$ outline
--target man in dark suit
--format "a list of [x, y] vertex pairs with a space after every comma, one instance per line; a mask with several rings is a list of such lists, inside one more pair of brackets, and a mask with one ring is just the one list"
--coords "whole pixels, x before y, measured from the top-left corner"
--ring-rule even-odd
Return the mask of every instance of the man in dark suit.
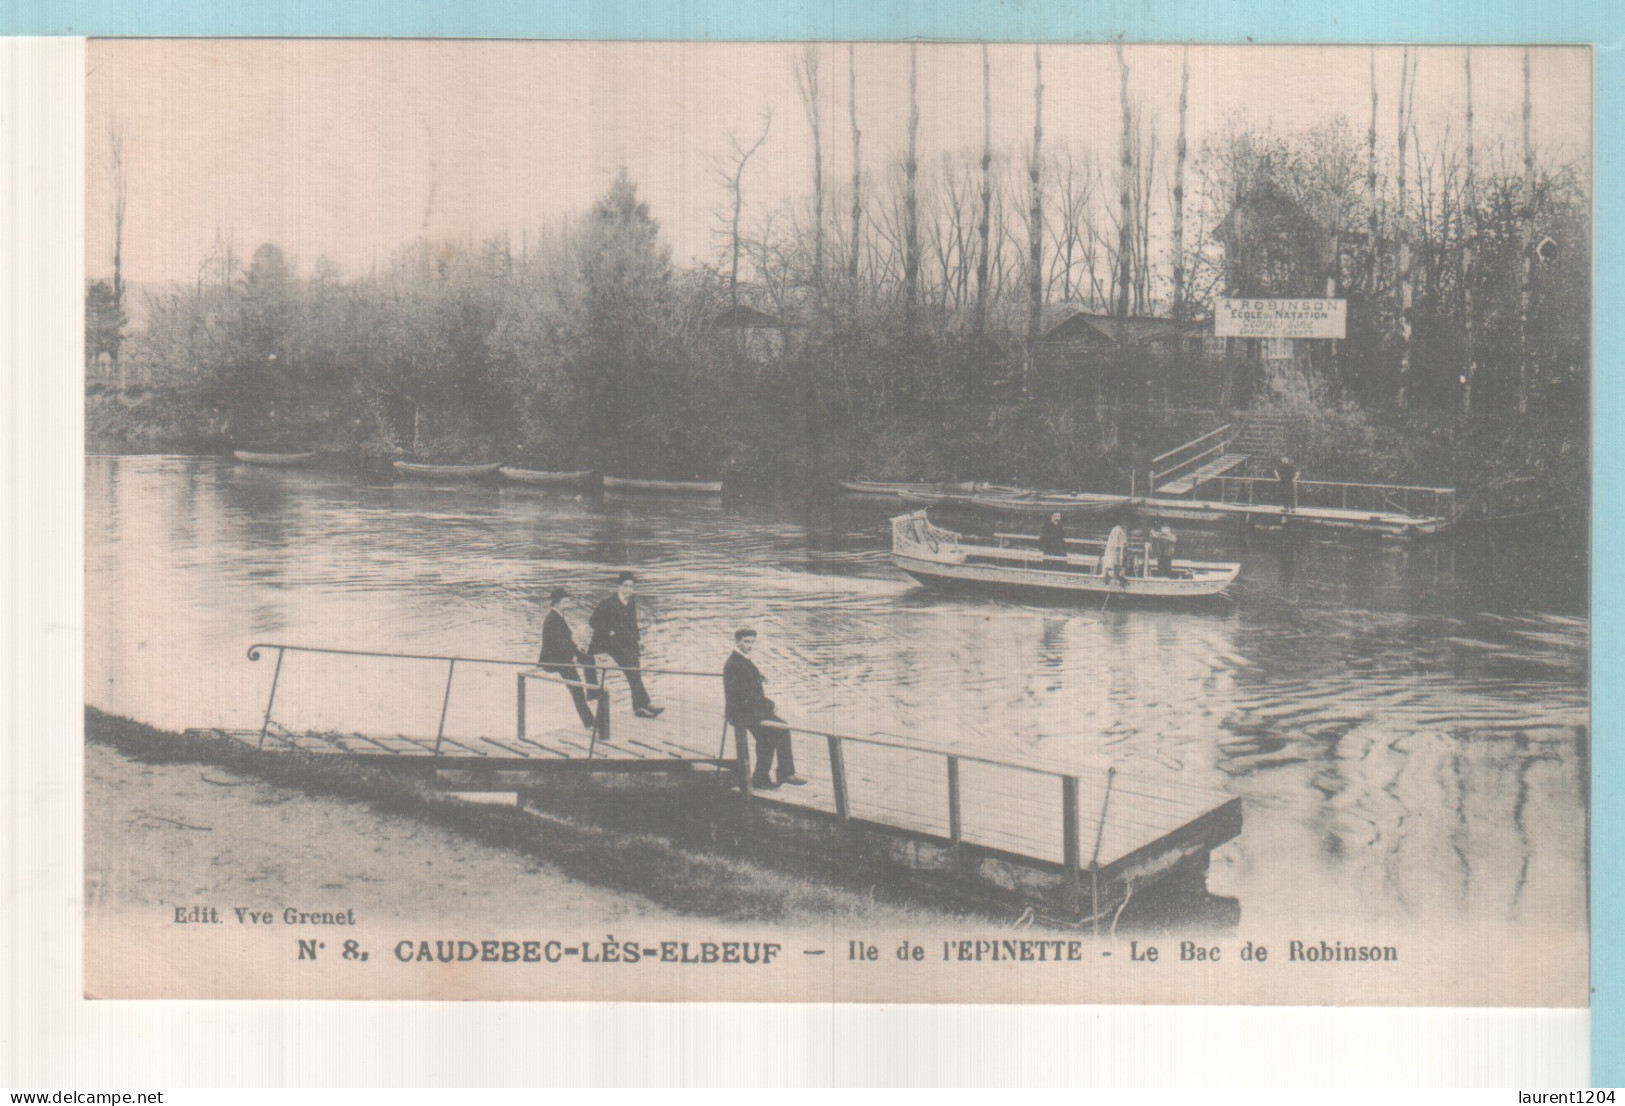
[[[595, 657], [607, 655], [620, 667], [629, 684], [635, 714], [644, 718], [656, 718], [665, 708], [653, 706], [641, 676], [640, 640], [635, 598], [635, 578], [631, 572], [622, 572], [618, 578], [616, 591], [598, 604], [590, 619], [593, 632], [588, 651]], [[599, 668], [599, 684], [603, 683], [603, 670]]]
[[[746, 729], [755, 737], [757, 753], [755, 768], [751, 778], [751, 786], [763, 790], [773, 790], [784, 784], [800, 786], [807, 782], [796, 774], [790, 733], [775, 714], [775, 703], [764, 694], [765, 678], [749, 656], [758, 638], [753, 629], [744, 628], [735, 632], [735, 647], [725, 663], [723, 672], [727, 721], [734, 726], [743, 758], [744, 742], [743, 733]], [[777, 778], [770, 770], [777, 757]]]
[[538, 662], [539, 667], [570, 682], [569, 690], [583, 725], [590, 729], [595, 727], [595, 718], [588, 701], [581, 674], [576, 666], [578, 662], [590, 663], [590, 659], [580, 653], [561, 607], [570, 594], [563, 588], [553, 588], [550, 595], [550, 606], [543, 624], [542, 641]]
[[1039, 537], [1039, 546], [1047, 566], [1064, 567], [1067, 556], [1067, 541], [1060, 512], [1055, 512], [1042, 526]]
[[1297, 483], [1298, 471], [1287, 456], [1282, 455], [1277, 463], [1275, 473], [1278, 484], [1280, 503], [1287, 512], [1297, 509]]

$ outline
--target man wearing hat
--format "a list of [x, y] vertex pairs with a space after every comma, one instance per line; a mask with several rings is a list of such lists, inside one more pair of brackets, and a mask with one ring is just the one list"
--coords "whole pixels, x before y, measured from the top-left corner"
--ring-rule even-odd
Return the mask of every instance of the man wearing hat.
[[[656, 718], [665, 708], [652, 705], [641, 675], [640, 635], [635, 596], [635, 576], [630, 572], [621, 572], [617, 578], [616, 590], [598, 604], [589, 620], [593, 632], [588, 651], [594, 658], [607, 654], [622, 671], [629, 685], [635, 714], [643, 718]], [[599, 668], [598, 684], [603, 684], [603, 670]]]
[[543, 625], [542, 645], [538, 661], [539, 667], [570, 682], [569, 691], [584, 726], [591, 730], [595, 725], [595, 717], [589, 705], [582, 677], [575, 664], [586, 659], [577, 648], [570, 626], [561, 609], [561, 605], [570, 595], [564, 587], [554, 587], [550, 595], [550, 606]]

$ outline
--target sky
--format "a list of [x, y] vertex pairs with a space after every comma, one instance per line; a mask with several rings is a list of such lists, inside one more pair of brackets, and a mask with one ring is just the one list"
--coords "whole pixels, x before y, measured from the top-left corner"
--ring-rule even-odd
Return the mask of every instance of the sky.
[[[417, 238], [476, 241], [506, 230], [517, 248], [543, 229], [585, 212], [623, 165], [638, 184], [680, 265], [717, 257], [727, 195], [719, 174], [733, 136], [752, 140], [770, 112], [769, 135], [744, 177], [746, 223], [811, 192], [812, 141], [793, 72], [804, 48], [798, 45], [367, 40], [92, 40], [87, 51], [87, 275], [110, 275], [113, 250], [110, 133], [122, 133], [129, 178], [124, 277], [138, 283], [192, 282], [215, 243], [228, 240], [245, 260], [261, 242], [275, 242], [304, 273], [324, 257], [348, 277], [365, 272]], [[1371, 65], [1376, 57], [1379, 150], [1393, 150], [1401, 61], [1399, 47], [1192, 46], [1187, 134], [1192, 153], [1234, 113], [1255, 125], [1296, 133], [1343, 115], [1363, 135], [1370, 115]], [[1042, 46], [1045, 150], [1066, 146], [1114, 165], [1121, 117], [1118, 67], [1113, 46]], [[923, 45], [918, 48], [920, 165], [981, 148], [982, 54], [980, 45]], [[1592, 60], [1585, 47], [1536, 47], [1531, 53], [1533, 133], [1542, 160], [1573, 161], [1590, 157]], [[897, 163], [906, 143], [909, 46], [884, 42], [851, 47], [865, 177]], [[1481, 157], [1501, 143], [1521, 157], [1522, 49], [1473, 47], [1475, 134]], [[1179, 46], [1129, 46], [1130, 94], [1158, 139], [1158, 176], [1171, 171], [1182, 50]], [[994, 147], [1015, 157], [1030, 144], [1033, 120], [1033, 46], [991, 46]], [[1463, 48], [1417, 48], [1416, 123], [1425, 145], [1464, 129]], [[818, 45], [826, 182], [842, 185], [851, 177], [847, 44]]]

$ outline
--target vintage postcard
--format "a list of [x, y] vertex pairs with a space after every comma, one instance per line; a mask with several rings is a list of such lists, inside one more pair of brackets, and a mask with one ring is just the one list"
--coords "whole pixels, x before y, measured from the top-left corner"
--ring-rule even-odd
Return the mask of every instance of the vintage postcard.
[[86, 55], [85, 992], [92, 998], [340, 998], [1511, 1006], [1584, 1007], [1588, 994], [1593, 56], [1589, 48], [103, 39]]

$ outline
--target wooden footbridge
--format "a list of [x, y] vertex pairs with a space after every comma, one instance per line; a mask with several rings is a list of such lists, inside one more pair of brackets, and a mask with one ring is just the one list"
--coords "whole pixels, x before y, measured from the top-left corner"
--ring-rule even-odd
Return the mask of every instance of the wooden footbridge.
[[1272, 477], [1244, 476], [1237, 471], [1252, 462], [1272, 464], [1281, 451], [1282, 427], [1277, 420], [1252, 419], [1239, 430], [1229, 422], [1151, 459], [1150, 487], [1130, 501], [1136, 512], [1154, 519], [1206, 523], [1236, 522], [1242, 526], [1300, 527], [1407, 537], [1438, 534], [1452, 526], [1458, 517], [1455, 489], [1447, 488], [1297, 479], [1294, 504], [1283, 503], [1278, 481]]
[[[656, 719], [639, 718], [631, 710], [622, 675], [613, 667], [583, 672], [575, 681], [522, 662], [485, 658], [370, 652], [270, 643], [249, 648], [250, 661], [274, 652], [276, 660], [260, 729], [201, 731], [255, 748], [459, 777], [450, 790], [513, 790], [514, 773], [674, 773], [709, 777], [738, 791], [742, 801], [775, 809], [809, 832], [865, 833], [893, 854], [972, 871], [993, 862], [999, 883], [1050, 883], [1088, 903], [1097, 919], [1140, 888], [1176, 870], [1204, 869], [1210, 850], [1241, 832], [1241, 801], [1170, 775], [1140, 776], [1109, 768], [1056, 765], [923, 747], [891, 734], [856, 735], [787, 722], [803, 786], [756, 792], [748, 784], [749, 751], [744, 734], [725, 725], [720, 674], [645, 668], [643, 674], [667, 710]], [[301, 723], [299, 704], [290, 705], [285, 662], [296, 657], [323, 710], [331, 712], [335, 684], [316, 675], [323, 663], [337, 663], [339, 680], [354, 681], [357, 665], [376, 668], [374, 682], [391, 669], [421, 692], [423, 668], [443, 669], [438, 726], [432, 733], [370, 732]], [[570, 699], [572, 685], [590, 695], [596, 714], [591, 729], [582, 724]]]

